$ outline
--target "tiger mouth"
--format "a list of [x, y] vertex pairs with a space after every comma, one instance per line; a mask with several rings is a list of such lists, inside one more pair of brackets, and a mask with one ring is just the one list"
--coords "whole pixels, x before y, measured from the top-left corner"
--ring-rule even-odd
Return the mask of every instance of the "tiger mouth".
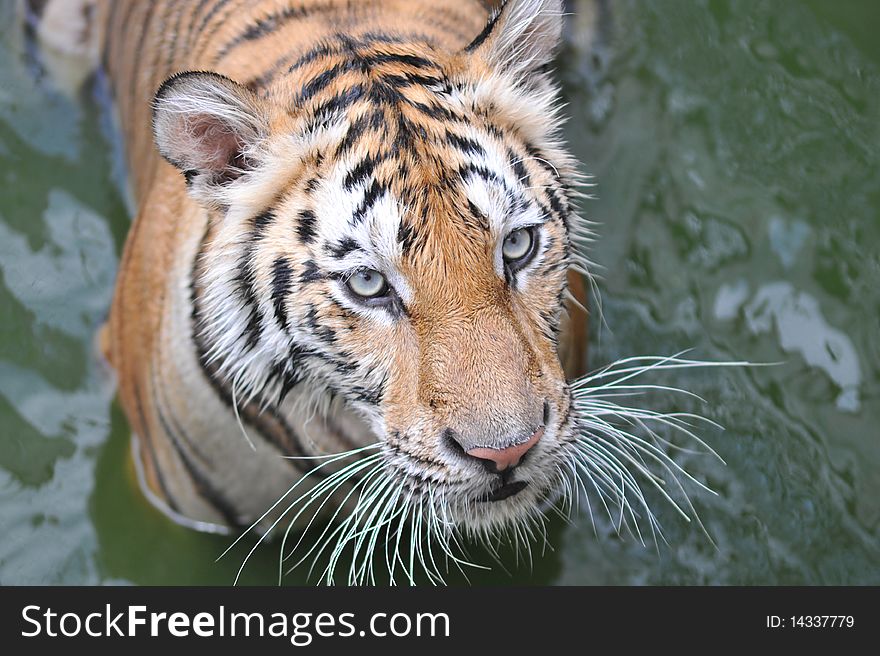
[[529, 482], [527, 481], [517, 481], [513, 482], [507, 483], [496, 489], [486, 496], [480, 499], [481, 502], [494, 502], [503, 500], [516, 495], [528, 486]]

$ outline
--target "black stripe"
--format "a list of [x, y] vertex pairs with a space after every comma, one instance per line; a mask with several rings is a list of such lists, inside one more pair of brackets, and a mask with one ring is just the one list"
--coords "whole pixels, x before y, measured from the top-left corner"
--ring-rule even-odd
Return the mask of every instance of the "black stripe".
[[402, 53], [378, 53], [363, 57], [364, 63], [368, 66], [380, 65], [390, 63], [400, 63], [414, 68], [421, 69], [429, 68], [435, 70], [439, 68], [438, 64], [421, 56]]
[[[310, 354], [335, 368], [337, 373], [341, 375], [347, 375], [357, 370], [357, 365], [353, 363], [354, 357], [351, 353], [341, 352], [339, 357], [316, 351]], [[337, 305], [335, 301], [331, 304]]]
[[275, 213], [271, 210], [267, 210], [256, 216], [253, 222], [253, 234], [255, 238], [259, 239], [265, 236], [266, 232], [275, 219]]
[[274, 13], [258, 20], [249, 26], [245, 31], [234, 37], [223, 46], [217, 54], [215, 61], [218, 61], [241, 44], [259, 39], [272, 33], [281, 28], [290, 21], [302, 19], [314, 12], [323, 11], [333, 7], [332, 3], [325, 2], [309, 6], [304, 5], [288, 7], [279, 12]]
[[476, 108], [477, 113], [485, 118], [487, 122], [482, 125], [482, 128], [486, 130], [493, 137], [500, 141], [504, 141], [507, 136], [503, 130], [498, 126], [490, 122], [492, 118], [491, 114], [487, 110]]
[[444, 120], [458, 122], [462, 122], [464, 119], [448, 109], [439, 105], [436, 103], [426, 104], [403, 97], [398, 94], [407, 104], [430, 118], [440, 121]]
[[187, 42], [189, 43], [194, 35], [196, 35], [194, 28], [199, 15], [210, 0], [200, 0], [191, 13], [192, 18], [187, 35]]
[[264, 236], [266, 228], [274, 221], [274, 214], [273, 210], [267, 210], [256, 216], [253, 220], [248, 243], [239, 262], [238, 271], [236, 278], [243, 298], [244, 304], [249, 310], [249, 318], [241, 336], [246, 339], [246, 346], [250, 351], [257, 346], [262, 336], [263, 311], [260, 307], [255, 290], [257, 274], [253, 267], [253, 262], [259, 242]]
[[[202, 21], [197, 32], [201, 40], [201, 44], [199, 48], [192, 53], [191, 61], [200, 61], [207, 49], [215, 45], [214, 35], [226, 24], [230, 16], [239, 10], [246, 11], [247, 7], [251, 4], [251, 0], [238, 0], [238, 4], [230, 6], [220, 15], [221, 11], [228, 4], [228, 0], [219, 0], [217, 5], [215, 5]], [[219, 14], [219, 19], [207, 29], [212, 19]]]
[[332, 345], [336, 343], [336, 334], [331, 327], [322, 325], [318, 318], [318, 308], [313, 305], [309, 308], [309, 312], [306, 316], [306, 323], [311, 330], [313, 335], [325, 344]]
[[373, 206], [387, 191], [387, 187], [374, 179], [372, 183], [365, 193], [364, 197], [350, 219], [350, 223], [353, 225], [363, 220], [367, 213]]
[[533, 201], [518, 190], [511, 190], [508, 192], [508, 196], [512, 201], [516, 210], [523, 213], [532, 207]]
[[558, 170], [553, 166], [549, 162], [543, 155], [543, 154], [537, 147], [530, 143], [525, 143], [524, 146], [528, 155], [537, 163], [537, 165], [551, 175], [553, 179], [559, 181]]
[[[137, 6], [137, 3], [118, 3], [114, 2], [113, 5], [126, 4], [127, 11], [122, 18], [118, 30], [120, 36], [128, 35], [129, 26], [129, 22], [131, 19]], [[117, 32], [114, 28], [111, 32]]]
[[311, 260], [308, 260], [303, 263], [303, 269], [300, 275], [300, 282], [306, 284], [324, 279], [324, 276], [319, 270], [315, 262]]
[[328, 326], [322, 326], [317, 330], [316, 334], [319, 339], [324, 343], [331, 345], [336, 344], [336, 335], [332, 328]]
[[373, 173], [378, 163], [374, 158], [368, 156], [354, 167], [346, 176], [343, 181], [343, 188], [351, 192], [352, 188], [364, 181]]
[[321, 324], [318, 318], [317, 307], [312, 304], [306, 316], [306, 324], [315, 336], [325, 343], [331, 345], [336, 342], [336, 335], [332, 328]]
[[398, 230], [397, 239], [401, 246], [402, 252], [405, 256], [413, 246], [417, 238], [417, 232], [414, 226], [401, 220]]
[[167, 56], [165, 70], [162, 77], [166, 77], [173, 72], [173, 64], [177, 54], [177, 47], [183, 15], [188, 7], [182, 5], [184, 3], [177, 3], [177, 14], [173, 29], [171, 42], [167, 47]]
[[[121, 30], [116, 28], [115, 24], [116, 12], [119, 7], [122, 3], [112, 1], [104, 28], [106, 36], [104, 40], [101, 56], [101, 65], [104, 70], [109, 72], [109, 62], [111, 49], [118, 35]], [[129, 15], [134, 7], [135, 3], [131, 2], [126, 5]], [[115, 90], [111, 76], [111, 81], [110, 85], [113, 90], [115, 96]]]
[[[212, 35], [225, 23], [225, 19], [231, 14], [231, 9], [206, 35], [204, 31], [209, 23], [228, 2], [228, 0], [215, 0], [206, 13], [199, 21], [199, 16], [210, 0], [199, 0], [198, 4], [190, 14], [191, 18], [185, 36], [185, 47], [190, 61], [197, 61], [208, 47], [213, 43]], [[195, 50], [198, 45], [198, 51]]]
[[316, 235], [316, 215], [312, 210], [304, 209], [299, 214], [297, 228], [297, 234], [304, 243], [312, 243]]
[[[159, 43], [154, 49], [152, 60], [148, 63], [146, 59], [146, 54], [139, 49], [135, 56], [135, 70], [147, 69], [153, 77], [158, 73], [160, 79], [167, 79], [166, 71], [161, 70], [160, 62], [164, 59], [163, 39], [159, 38]], [[175, 6], [175, 2], [167, 2], [151, 8], [159, 16], [152, 33], [154, 37], [163, 35], [169, 29], [168, 21]], [[136, 73], [133, 77], [133, 84], [138, 85], [140, 76]], [[146, 89], [141, 89], [142, 95]], [[142, 102], [139, 98], [136, 102]]]
[[228, 0], [217, 0], [200, 22], [197, 29], [196, 29], [194, 34], [201, 35], [210, 21], [228, 2]]
[[325, 249], [329, 255], [340, 260], [352, 252], [360, 249], [358, 242], [348, 236], [336, 244], [327, 244]]
[[476, 219], [479, 225], [484, 227], [488, 227], [488, 220], [486, 215], [468, 198], [468, 208], [470, 213], [472, 217]]
[[281, 256], [274, 261], [272, 275], [272, 298], [276, 319], [284, 332], [288, 332], [288, 317], [286, 307], [286, 300], [290, 292], [293, 273], [290, 263], [285, 257]]
[[[302, 54], [288, 66], [287, 75], [317, 60], [331, 56], [337, 56], [347, 53], [355, 55], [342, 64], [343, 68], [350, 70], [360, 68], [366, 71], [370, 64], [370, 58], [357, 55], [357, 49], [376, 42], [391, 43], [401, 43], [401, 38], [384, 35], [367, 34], [356, 40], [344, 35], [336, 35], [337, 42], [327, 42], [319, 44]], [[270, 68], [259, 77], [252, 80], [248, 84], [257, 87], [265, 85], [272, 80], [280, 68], [290, 61], [292, 55], [285, 55], [277, 60]]]
[[398, 89], [413, 86], [433, 87], [445, 84], [445, 78], [427, 75], [422, 75], [410, 73], [404, 73], [400, 74], [388, 74], [380, 77], [383, 82]]
[[364, 93], [364, 87], [359, 84], [342, 91], [326, 101], [317, 106], [313, 111], [313, 125], [309, 125], [309, 131], [313, 130], [329, 119], [333, 115], [340, 111], [349, 107], [363, 97]]
[[[561, 197], [558, 189], [548, 186], [544, 190], [549, 202], [553, 214], [567, 227], [568, 225], [568, 213], [565, 200]], [[561, 184], [562, 182], [557, 169], [544, 157], [542, 152], [537, 147], [532, 144], [527, 142], [524, 146], [529, 157], [554, 180]]]
[[137, 73], [138, 67], [136, 62], [141, 61], [142, 52], [145, 40], [154, 16], [155, 0], [149, 0], [149, 4], [146, 13], [137, 42], [132, 58], [135, 63], [135, 71], [130, 82], [129, 95], [130, 102], [134, 103], [137, 96], [138, 86], [140, 77]]
[[[354, 70], [359, 70], [365, 73], [369, 72], [374, 66], [389, 63], [399, 63], [419, 69], [426, 68], [438, 68], [435, 63], [425, 58], [414, 55], [395, 53], [382, 53], [364, 56], [355, 53], [348, 59], [333, 66], [317, 75], [304, 85], [298, 97], [298, 103], [306, 102], [317, 94], [325, 89], [337, 78], [344, 73]], [[422, 79], [426, 85], [441, 82], [440, 78], [413, 75], [412, 77], [400, 76], [388, 76], [388, 79], [407, 84], [418, 84]], [[383, 95], [393, 96], [394, 92], [379, 88]], [[324, 49], [317, 49], [317, 54], [323, 53]]]
[[486, 155], [484, 148], [477, 142], [470, 138], [447, 131], [446, 134], [446, 143], [468, 154], [482, 156]]
[[135, 380], [134, 398], [140, 426], [143, 432], [140, 442], [146, 446], [150, 459], [153, 464], [153, 471], [165, 501], [170, 508], [176, 512], [180, 511], [179, 505], [171, 495], [163, 476], [162, 476], [155, 450], [152, 437], [146, 417], [144, 412], [139, 381]]
[[291, 390], [300, 382], [301, 378], [296, 372], [289, 371], [286, 360], [285, 362], [275, 363], [273, 367], [272, 372], [267, 379], [266, 383], [260, 394], [265, 399], [270, 385], [280, 383], [279, 390], [275, 402], [276, 406], [280, 406]]
[[394, 106], [400, 103], [405, 99], [400, 90], [393, 86], [383, 82], [378, 81], [369, 86], [369, 99], [376, 104]]
[[561, 220], [561, 217], [557, 217], [550, 207], [545, 204], [539, 199], [535, 199], [535, 204], [538, 206], [541, 216], [548, 217], [548, 220]]
[[236, 527], [242, 524], [233, 505], [220, 490], [213, 485], [209, 478], [196, 464], [185, 448], [183, 442], [200, 459], [207, 464], [206, 459], [194, 446], [193, 441], [189, 439], [185, 431], [170, 412], [166, 415], [162, 409], [162, 400], [160, 387], [156, 385], [155, 376], [151, 376], [151, 382], [157, 415], [160, 423], [193, 482], [197, 492], [205, 501], [219, 512], [227, 524]]
[[497, 23], [501, 17], [506, 7], [506, 2], [489, 21], [480, 33], [465, 49], [466, 52], [471, 52], [475, 50], [486, 41], [493, 31]]
[[270, 84], [284, 67], [289, 64], [289, 67], [286, 72], [288, 74], [309, 63], [334, 54], [339, 54], [337, 47], [330, 44], [321, 44], [298, 57], [293, 63], [289, 63], [295, 55], [288, 53], [278, 58], [271, 66], [258, 76], [247, 81], [245, 85], [253, 90], [262, 88]]
[[191, 14], [193, 18], [193, 22], [197, 18], [199, 14], [210, 1], [211, 0], [199, 0], [197, 5], [193, 9]]
[[566, 211], [556, 189], [548, 188], [546, 192], [551, 208], [557, 216], [567, 228], [568, 216]]
[[[140, 94], [144, 93], [144, 89], [139, 88], [140, 76], [137, 74], [140, 69], [137, 58], [133, 58], [131, 64], [134, 68], [129, 82], [128, 95], [128, 101], [134, 105], [138, 105], [138, 99]], [[141, 34], [141, 40], [138, 45], [141, 46], [150, 26], [153, 24], [153, 19], [156, 13], [155, 3], [151, 1], [144, 14], [143, 20], [144, 22], [143, 31]], [[121, 33], [127, 37], [129, 35], [128, 24], [135, 11], [133, 7], [139, 3], [131, 2], [129, 5], [129, 10], [122, 19], [122, 25], [118, 28]], [[113, 77], [119, 77], [125, 71], [119, 70]]]
[[270, 15], [257, 21], [251, 25], [242, 33], [227, 44], [226, 49], [231, 49], [242, 42], [254, 40], [258, 39], [270, 33], [283, 26], [287, 22], [305, 17], [312, 11], [325, 8], [328, 4], [324, 2], [323, 6], [315, 7], [298, 6], [288, 7], [279, 12]]
[[370, 114], [362, 114], [355, 119], [350, 125], [342, 141], [337, 148], [335, 157], [339, 158], [348, 152], [365, 132], [370, 124], [372, 117]]
[[475, 175], [483, 179], [488, 182], [500, 182], [498, 175], [484, 166], [473, 163], [467, 163], [458, 169], [457, 174], [460, 179], [464, 181]]
[[324, 71], [313, 78], [304, 85], [297, 98], [297, 103], [305, 103], [332, 83], [338, 77], [343, 73], [351, 69], [348, 63], [340, 63]]
[[344, 35], [336, 35], [348, 44], [355, 43], [362, 46], [369, 46], [377, 43], [390, 44], [396, 44], [403, 43], [407, 37], [411, 40], [420, 40], [426, 43], [431, 43], [424, 34], [407, 34], [399, 33], [391, 34], [383, 32], [368, 32], [363, 34], [359, 35], [357, 42], [353, 41], [351, 38]]
[[247, 284], [245, 288], [244, 293], [246, 298], [245, 303], [250, 309], [248, 321], [242, 331], [242, 335], [246, 340], [245, 345], [248, 350], [253, 350], [258, 345], [262, 335], [263, 312], [257, 304], [251, 285]]
[[[423, 142], [428, 140], [428, 135], [425, 127], [408, 120], [400, 113], [397, 117], [397, 131], [391, 146], [391, 152], [395, 155], [399, 156], [403, 153], [413, 153], [417, 142], [420, 138]], [[401, 169], [399, 173], [405, 180], [406, 172], [404, 163], [407, 159], [400, 159]]]
[[310, 304], [308, 312], [306, 313], [305, 322], [306, 326], [310, 328], [314, 334], [319, 330], [320, 325], [318, 321], [317, 308], [314, 304]]
[[366, 388], [359, 386], [353, 386], [347, 394], [348, 397], [360, 402], [375, 406], [381, 403], [384, 394], [382, 386], [378, 386], [374, 388]]
[[532, 186], [530, 177], [521, 157], [517, 157], [513, 150], [509, 150], [508, 155], [512, 169], [517, 178], [518, 182], [529, 189]]
[[317, 46], [303, 54], [289, 66], [287, 72], [290, 73], [316, 60], [330, 56], [340, 54], [339, 46], [335, 44], [325, 43]]

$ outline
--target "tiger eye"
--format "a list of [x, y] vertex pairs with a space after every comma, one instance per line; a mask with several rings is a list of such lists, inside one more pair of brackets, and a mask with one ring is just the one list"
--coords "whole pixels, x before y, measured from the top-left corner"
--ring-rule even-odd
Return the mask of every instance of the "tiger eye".
[[388, 291], [388, 287], [386, 279], [383, 274], [375, 270], [369, 269], [364, 269], [356, 272], [347, 280], [347, 284], [350, 290], [359, 297], [366, 298], [374, 298], [382, 296]]
[[521, 228], [510, 233], [505, 239], [502, 248], [502, 254], [505, 260], [509, 262], [513, 262], [524, 258], [529, 252], [532, 246], [533, 238], [532, 231], [528, 228]]

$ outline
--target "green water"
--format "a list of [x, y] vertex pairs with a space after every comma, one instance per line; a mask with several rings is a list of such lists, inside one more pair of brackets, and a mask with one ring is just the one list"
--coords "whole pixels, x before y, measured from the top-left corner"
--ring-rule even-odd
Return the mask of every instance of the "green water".
[[[536, 554], [532, 568], [505, 557], [510, 575], [499, 569], [471, 577], [477, 582], [575, 584], [880, 584], [880, 118], [880, 2], [734, 2], [715, 0], [701, 2], [616, 2], [609, 37], [593, 56], [573, 33], [559, 60], [571, 117], [567, 130], [572, 146], [598, 184], [585, 212], [602, 224], [591, 256], [600, 266], [605, 328], [594, 322], [590, 353], [595, 366], [635, 354], [671, 354], [690, 347], [697, 358], [784, 362], [775, 368], [692, 371], [661, 379], [701, 394], [709, 404], [678, 400], [678, 409], [702, 412], [727, 428], [702, 432], [727, 465], [701, 455], [678, 458], [719, 494], [694, 493], [694, 502], [715, 544], [664, 506], [657, 509], [669, 544], [643, 546], [631, 538], [618, 538], [610, 522], [598, 516], [595, 530], [586, 516], [550, 521], [551, 550]], [[94, 356], [93, 335], [106, 314], [119, 253], [129, 221], [121, 193], [113, 142], [93, 101], [67, 101], [30, 67], [7, 0], [0, 11], [0, 179], [0, 583], [230, 583], [244, 550], [214, 562], [230, 540], [175, 527], [149, 506], [131, 482], [126, 421], [114, 400], [113, 383]], [[277, 543], [259, 549], [246, 570], [245, 582], [272, 583], [277, 565]], [[672, 400], [659, 396], [650, 401], [668, 409]]]

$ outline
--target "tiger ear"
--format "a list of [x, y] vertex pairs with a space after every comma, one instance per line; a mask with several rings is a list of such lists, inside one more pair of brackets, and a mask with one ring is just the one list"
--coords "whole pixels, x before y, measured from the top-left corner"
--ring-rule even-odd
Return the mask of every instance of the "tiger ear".
[[540, 69], [551, 61], [561, 40], [564, 13], [563, 0], [506, 0], [490, 19], [483, 30], [466, 48], [466, 52], [483, 57], [493, 68], [506, 70], [516, 75], [528, 74]]
[[267, 104], [248, 89], [228, 78], [217, 74], [204, 72], [186, 72], [170, 77], [157, 91], [153, 104], [153, 129], [155, 142], [162, 156], [183, 172], [193, 194], [204, 198], [211, 188], [235, 180], [252, 166], [252, 153], [269, 132], [269, 114]]

